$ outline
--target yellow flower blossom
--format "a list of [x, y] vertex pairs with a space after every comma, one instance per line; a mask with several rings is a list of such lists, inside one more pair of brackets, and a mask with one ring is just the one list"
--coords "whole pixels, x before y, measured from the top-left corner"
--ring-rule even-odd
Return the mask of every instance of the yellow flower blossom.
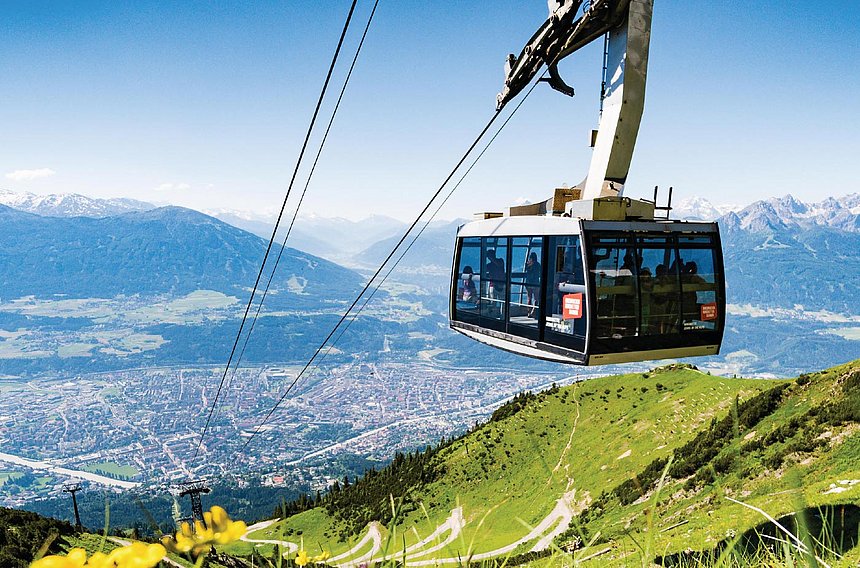
[[66, 556], [56, 555], [47, 556], [35, 561], [31, 564], [31, 568], [79, 568], [85, 566], [86, 562], [86, 550], [79, 548], [74, 548]]
[[32, 563], [30, 568], [151, 568], [157, 565], [167, 552], [161, 544], [150, 544], [135, 542], [130, 545], [115, 549], [108, 554], [96, 552], [88, 559], [84, 549], [76, 548], [71, 550], [66, 556], [54, 555], [44, 557]]
[[179, 553], [190, 553], [195, 556], [205, 553], [215, 544], [226, 544], [236, 541], [248, 531], [245, 523], [241, 521], [232, 521], [223, 508], [214, 505], [211, 510], [204, 513], [205, 524], [199, 521], [194, 521], [194, 531], [186, 521], [181, 525], [174, 537], [166, 536], [161, 541], [167, 549]]
[[303, 549], [297, 553], [294, 563], [299, 566], [305, 566], [311, 563], [319, 563], [324, 562], [331, 557], [330, 553], [326, 551], [312, 557]]

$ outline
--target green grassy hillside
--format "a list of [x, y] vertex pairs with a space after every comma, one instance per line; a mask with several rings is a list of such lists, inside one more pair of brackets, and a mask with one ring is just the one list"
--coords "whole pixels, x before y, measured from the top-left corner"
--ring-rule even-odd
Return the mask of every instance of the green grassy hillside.
[[[498, 410], [490, 421], [462, 438], [420, 454], [398, 457], [390, 467], [328, 495], [317, 506], [250, 534], [251, 539], [284, 540], [332, 552], [336, 564], [394, 555], [412, 565], [437, 559], [507, 557], [536, 550], [583, 547], [576, 555], [599, 553], [594, 564], [628, 564], [632, 558], [667, 556], [666, 564], [679, 560], [671, 554], [680, 551], [709, 551], [767, 520], [746, 505], [759, 507], [775, 517], [816, 505], [849, 504], [855, 509], [838, 508], [841, 515], [854, 515], [860, 496], [860, 362], [790, 381], [766, 381], [713, 377], [687, 367], [667, 367], [648, 373], [601, 378], [518, 398]], [[656, 492], [662, 472], [668, 472], [661, 491]], [[856, 543], [856, 537], [839, 545], [843, 550]]]

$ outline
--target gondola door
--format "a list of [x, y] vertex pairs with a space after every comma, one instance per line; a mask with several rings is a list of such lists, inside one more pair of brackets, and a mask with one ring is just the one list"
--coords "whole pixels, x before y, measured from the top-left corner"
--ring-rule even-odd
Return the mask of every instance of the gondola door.
[[510, 277], [508, 297], [508, 334], [538, 340], [542, 310], [543, 256], [543, 237], [512, 237], [510, 243]]
[[480, 287], [480, 304], [481, 326], [490, 329], [505, 332], [507, 327], [507, 301], [509, 254], [508, 238], [484, 237], [482, 241], [482, 256]]

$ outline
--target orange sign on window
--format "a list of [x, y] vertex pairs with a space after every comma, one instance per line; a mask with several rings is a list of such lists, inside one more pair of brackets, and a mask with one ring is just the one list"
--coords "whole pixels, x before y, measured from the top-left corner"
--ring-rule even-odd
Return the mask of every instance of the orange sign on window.
[[573, 293], [571, 294], [565, 294], [562, 298], [562, 316], [564, 320], [573, 319], [578, 319], [582, 317], [583, 309], [582, 311], [583, 293]]
[[707, 303], [700, 306], [700, 319], [703, 321], [713, 321], [717, 319], [717, 303]]

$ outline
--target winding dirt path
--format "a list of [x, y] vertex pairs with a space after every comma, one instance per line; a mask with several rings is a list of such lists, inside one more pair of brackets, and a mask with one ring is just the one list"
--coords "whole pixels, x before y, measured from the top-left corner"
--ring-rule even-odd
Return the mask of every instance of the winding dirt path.
[[[402, 558], [405, 551], [407, 562], [411, 562], [412, 559], [424, 556], [448, 546], [452, 542], [458, 537], [466, 523], [463, 514], [462, 506], [451, 510], [451, 514], [445, 522], [439, 525], [433, 533], [421, 541], [409, 546], [403, 551], [391, 554], [383, 558], [383, 560], [389, 560]], [[435, 545], [425, 549], [424, 547], [432, 542], [437, 541], [446, 532], [449, 534], [446, 538]]]
[[[471, 562], [485, 560], [508, 554], [521, 545], [541, 537], [540, 541], [530, 550], [537, 551], [547, 548], [554, 537], [567, 529], [574, 514], [567, 494], [557, 501], [554, 510], [526, 535], [520, 539], [510, 544], [491, 551], [472, 555], [467, 559]], [[410, 565], [418, 566], [423, 565], [431, 565], [439, 563], [462, 563], [464, 559], [460, 558], [444, 558], [409, 562]], [[550, 529], [555, 526], [551, 532]]]
[[[356, 568], [360, 565], [372, 561], [387, 561], [402, 558], [405, 551], [406, 561], [411, 566], [427, 566], [439, 564], [462, 563], [464, 559], [460, 557], [452, 558], [421, 558], [447, 547], [459, 537], [466, 524], [462, 507], [457, 507], [451, 511], [451, 515], [427, 537], [401, 551], [376, 558], [383, 546], [383, 527], [377, 522], [370, 523], [364, 536], [349, 550], [331, 558], [327, 563], [340, 568]], [[525, 536], [505, 546], [490, 551], [472, 555], [469, 561], [481, 561], [509, 554], [519, 546], [537, 540], [531, 551], [535, 552], [547, 549], [555, 537], [567, 530], [575, 513], [573, 499], [576, 493], [572, 491], [558, 499], [554, 508], [546, 517]], [[287, 541], [249, 538], [246, 533], [240, 540], [251, 543], [281, 545], [288, 549], [288, 554], [299, 551], [299, 546], [295, 543]], [[275, 519], [255, 524], [248, 528], [248, 533], [266, 528], [280, 520]], [[447, 534], [445, 539], [427, 548], [423, 548]], [[370, 549], [359, 555], [371, 543]]]
[[343, 559], [356, 555], [359, 551], [365, 547], [368, 542], [373, 542], [371, 548], [367, 553], [343, 563], [334, 565], [345, 568], [355, 567], [362, 563], [366, 563], [374, 557], [382, 548], [382, 538], [381, 525], [377, 522], [371, 522], [365, 535], [353, 548], [346, 552], [332, 558], [328, 562], [332, 564], [337, 561]]
[[280, 545], [288, 550], [283, 554], [286, 555], [299, 551], [299, 546], [295, 543], [281, 540], [259, 539], [253, 539], [248, 536], [251, 532], [264, 529], [281, 520], [277, 518], [275, 519], [265, 521], [249, 526], [246, 534], [239, 538], [242, 541], [257, 544], [265, 544]]

